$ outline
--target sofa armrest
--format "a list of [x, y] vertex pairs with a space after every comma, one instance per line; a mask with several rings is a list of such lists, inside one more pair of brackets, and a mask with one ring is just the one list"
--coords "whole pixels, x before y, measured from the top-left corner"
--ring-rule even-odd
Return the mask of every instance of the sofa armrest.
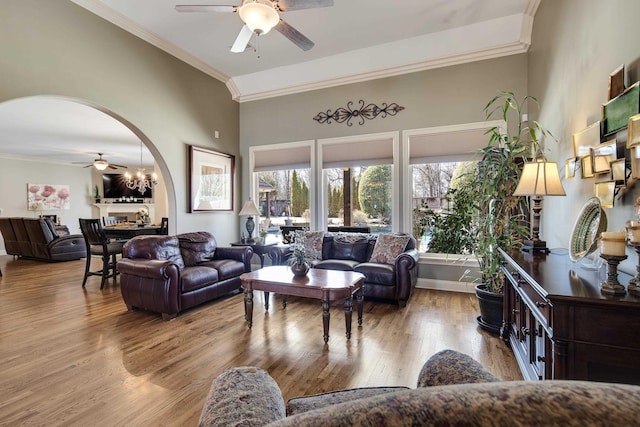
[[251, 272], [251, 260], [253, 256], [253, 249], [249, 246], [238, 246], [236, 247], [220, 247], [216, 248], [213, 254], [212, 260], [219, 260], [230, 259], [242, 262], [245, 266], [244, 272]]
[[418, 379], [417, 386], [422, 387], [444, 385], [495, 382], [500, 381], [500, 379], [487, 370], [478, 362], [469, 356], [465, 354], [452, 350], [444, 350], [435, 354], [426, 361], [422, 368]]
[[168, 260], [158, 260], [136, 259], [123, 258], [118, 261], [117, 264], [118, 271], [122, 274], [128, 274], [134, 276], [152, 279], [167, 279], [178, 274], [178, 266], [174, 263]]
[[264, 425], [271, 422], [284, 419], [286, 415], [284, 401], [278, 385], [266, 371], [255, 367], [241, 367], [228, 370], [213, 380], [210, 390], [201, 413], [198, 425], [199, 427], [210, 426], [253, 426]]
[[396, 278], [397, 290], [397, 297], [398, 301], [401, 306], [405, 305], [409, 299], [417, 281], [419, 260], [419, 252], [415, 249], [410, 249], [405, 251], [396, 257], [394, 265], [394, 269]]

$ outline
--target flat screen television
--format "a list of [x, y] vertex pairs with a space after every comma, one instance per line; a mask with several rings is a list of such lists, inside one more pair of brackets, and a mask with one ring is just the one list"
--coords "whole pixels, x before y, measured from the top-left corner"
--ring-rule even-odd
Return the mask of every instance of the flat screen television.
[[[104, 198], [111, 198], [116, 199], [122, 197], [148, 198], [152, 198], [152, 189], [148, 187], [142, 195], [137, 189], [131, 189], [126, 186], [126, 179], [124, 174], [102, 174], [103, 186], [103, 194]], [[151, 177], [148, 174], [147, 178], [151, 181]]]

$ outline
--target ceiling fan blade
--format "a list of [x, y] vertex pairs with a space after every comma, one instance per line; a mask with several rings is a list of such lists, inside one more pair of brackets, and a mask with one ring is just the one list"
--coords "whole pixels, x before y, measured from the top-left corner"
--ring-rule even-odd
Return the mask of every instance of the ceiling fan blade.
[[305, 51], [310, 50], [314, 45], [314, 43], [304, 35], [281, 19], [277, 25], [274, 28], [292, 42]]
[[127, 168], [127, 166], [117, 164], [113, 164], [111, 163], [110, 162], [109, 167], [113, 169], [122, 168]]
[[245, 24], [242, 28], [230, 50], [234, 53], [240, 53], [244, 51], [250, 40], [253, 33], [249, 27]]
[[93, 165], [94, 164], [89, 164], [85, 166], [82, 167], [85, 168], [92, 167]]
[[236, 12], [238, 6], [230, 5], [176, 5], [174, 9], [178, 12], [187, 12], [185, 13], [194, 12]]
[[108, 168], [113, 169], [118, 169], [118, 167], [114, 166], [116, 165], [110, 164], [109, 163]]
[[326, 7], [330, 7], [334, 5], [334, 0], [277, 0], [276, 2], [279, 10], [283, 12], [287, 11], [291, 11], [307, 9]]

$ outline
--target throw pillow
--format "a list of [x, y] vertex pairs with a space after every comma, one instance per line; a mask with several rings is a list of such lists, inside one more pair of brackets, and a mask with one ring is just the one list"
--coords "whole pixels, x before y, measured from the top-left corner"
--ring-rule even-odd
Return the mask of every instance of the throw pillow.
[[407, 235], [390, 235], [380, 234], [377, 238], [370, 260], [370, 262], [389, 264], [394, 264], [395, 258], [403, 252], [411, 237]]
[[300, 243], [300, 241], [304, 242], [305, 250], [305, 255], [308, 260], [322, 260], [322, 247], [323, 243], [324, 231], [301, 231], [297, 230], [295, 234], [295, 241]]

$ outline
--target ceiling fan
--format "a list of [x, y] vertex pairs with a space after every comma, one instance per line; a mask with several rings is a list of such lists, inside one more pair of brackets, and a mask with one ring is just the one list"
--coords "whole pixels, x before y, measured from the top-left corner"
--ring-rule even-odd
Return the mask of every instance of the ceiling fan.
[[303, 50], [308, 51], [314, 46], [313, 42], [297, 30], [280, 18], [279, 13], [298, 10], [333, 6], [333, 0], [242, 0], [238, 0], [239, 5], [175, 5], [176, 12], [237, 12], [244, 23], [245, 23], [231, 48], [231, 52], [239, 53], [244, 51], [254, 33], [259, 36], [268, 33], [273, 27], [283, 35]]
[[[105, 170], [107, 167], [112, 169], [123, 168], [127, 168], [126, 166], [109, 163], [107, 160], [103, 159], [103, 153], [97, 153], [99, 157], [100, 158], [94, 159], [95, 160], [91, 163], [86, 165], [85, 168], [93, 166], [94, 167], [98, 170]], [[85, 163], [83, 162], [72, 162], [77, 164], [80, 163]]]

